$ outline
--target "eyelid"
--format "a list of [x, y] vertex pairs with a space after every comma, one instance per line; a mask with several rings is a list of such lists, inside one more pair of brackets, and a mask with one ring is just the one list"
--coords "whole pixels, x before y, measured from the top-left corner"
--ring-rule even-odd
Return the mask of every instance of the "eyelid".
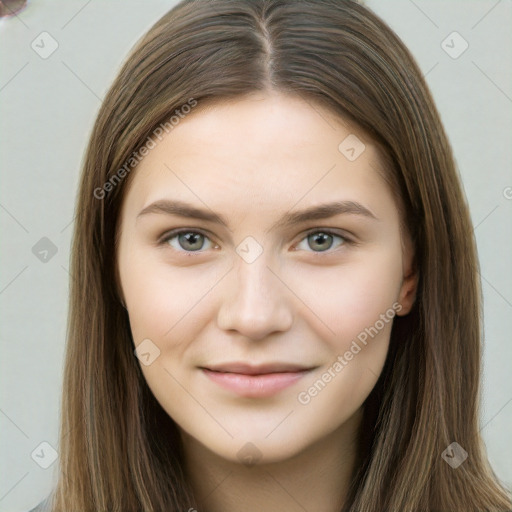
[[[213, 246], [217, 246], [218, 245], [214, 240], [208, 230], [205, 230], [197, 228], [177, 228], [166, 232], [158, 238], [156, 246], [160, 247], [166, 245], [168, 241], [183, 233], [191, 233], [200, 234], [209, 239]], [[169, 246], [168, 247], [176, 252], [180, 252], [185, 254], [194, 256], [195, 255], [203, 254], [206, 250], [195, 251], [177, 250]]]
[[170, 239], [180, 234], [185, 233], [190, 233], [188, 232], [200, 234], [211, 239], [212, 235], [206, 230], [201, 229], [197, 228], [177, 228], [172, 230], [167, 231], [158, 238], [157, 243], [160, 244], [166, 242]]
[[356, 244], [356, 237], [349, 232], [345, 230], [339, 228], [325, 227], [313, 227], [315, 228], [310, 228], [301, 233], [301, 237], [299, 241], [302, 241], [303, 239], [311, 234], [318, 233], [323, 233], [337, 236], [343, 238], [347, 243], [351, 243]]
[[327, 257], [330, 255], [336, 254], [346, 246], [356, 246], [360, 244], [352, 237], [348, 235], [345, 231], [334, 228], [329, 228], [315, 227], [304, 232], [299, 236], [301, 237], [295, 245], [295, 246], [299, 244], [304, 240], [311, 234], [320, 233], [330, 235], [341, 238], [343, 241], [339, 246], [333, 249], [330, 248], [324, 251], [305, 251], [312, 254], [316, 257], [321, 257], [322, 256]]

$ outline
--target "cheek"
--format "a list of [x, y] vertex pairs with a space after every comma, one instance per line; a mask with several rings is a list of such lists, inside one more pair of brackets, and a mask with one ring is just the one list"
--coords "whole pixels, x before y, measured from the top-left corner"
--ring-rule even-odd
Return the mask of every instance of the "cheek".
[[201, 312], [201, 303], [207, 296], [210, 290], [214, 287], [218, 277], [204, 268], [194, 267], [180, 267], [166, 263], [161, 254], [151, 255], [143, 252], [134, 250], [121, 266], [120, 271], [124, 294], [129, 305], [130, 321], [132, 331], [135, 342], [148, 337], [162, 340], [172, 338], [174, 333], [186, 326], [193, 329], [194, 324], [189, 321]]
[[[350, 416], [364, 401], [373, 388], [382, 370], [387, 354], [393, 320], [400, 308], [397, 301], [401, 276], [401, 258], [390, 250], [369, 254], [350, 265], [338, 267], [331, 272], [317, 271], [310, 282], [315, 284], [302, 290], [310, 299], [311, 309], [319, 312], [322, 322], [310, 320], [310, 325], [318, 325], [317, 336], [321, 338], [330, 356], [321, 373], [305, 383], [296, 401], [311, 411], [321, 411], [326, 422], [333, 424]], [[332, 407], [337, 403], [341, 407]]]
[[336, 354], [326, 366], [323, 371], [305, 383], [297, 395], [298, 413], [297, 417], [303, 418], [305, 423], [312, 422], [314, 430], [321, 434], [332, 431], [347, 421], [362, 405], [374, 387], [382, 370], [388, 349], [389, 329], [385, 328], [365, 345], [361, 343], [343, 346], [348, 350]]
[[[378, 250], [356, 253], [344, 263], [337, 266], [325, 267], [310, 266], [307, 270], [297, 269], [288, 276], [287, 282], [306, 305], [301, 311], [301, 316], [307, 315], [309, 325], [317, 325], [317, 336], [325, 340], [334, 350], [344, 352], [351, 340], [375, 324], [383, 314], [392, 319], [397, 312], [392, 308], [397, 299], [401, 281], [401, 255], [391, 247], [384, 247]], [[379, 321], [378, 329], [382, 331], [383, 327]]]
[[337, 299], [334, 303], [323, 298], [323, 311], [329, 312], [329, 327], [335, 332], [323, 337], [324, 344], [330, 355], [321, 371], [304, 383], [296, 397], [304, 418], [312, 418], [319, 431], [329, 431], [348, 420], [362, 405], [374, 387], [382, 371], [388, 351], [390, 335], [394, 318], [399, 308], [396, 301], [397, 278], [389, 268], [386, 280], [375, 267], [366, 267], [359, 270], [352, 268], [343, 281], [344, 285], [331, 295]]

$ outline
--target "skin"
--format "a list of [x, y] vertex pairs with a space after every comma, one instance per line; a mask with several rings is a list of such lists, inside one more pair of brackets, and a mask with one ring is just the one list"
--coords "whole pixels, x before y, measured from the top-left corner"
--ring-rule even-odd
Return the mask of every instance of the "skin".
[[[118, 261], [122, 297], [127, 307], [135, 347], [148, 338], [161, 353], [150, 365], [140, 365], [149, 386], [159, 403], [178, 425], [184, 443], [187, 471], [202, 510], [217, 512], [271, 510], [337, 512], [344, 501], [355, 458], [355, 444], [364, 401], [374, 386], [385, 362], [392, 324], [390, 320], [306, 405], [297, 396], [312, 386], [350, 347], [353, 340], [398, 302], [401, 316], [408, 313], [414, 302], [417, 283], [410, 240], [400, 234], [398, 208], [389, 189], [377, 171], [382, 163], [376, 149], [364, 135], [326, 110], [299, 98], [273, 93], [262, 93], [201, 109], [201, 104], [157, 144], [137, 167], [122, 204]], [[198, 367], [231, 361], [298, 363], [316, 369], [286, 389], [266, 398], [240, 396], [213, 383]], [[354, 214], [344, 214], [285, 227], [271, 228], [285, 213], [336, 200], [356, 200], [372, 212], [378, 220]], [[158, 199], [178, 199], [225, 216], [230, 229], [212, 222], [159, 213], [137, 214]], [[337, 147], [351, 133], [365, 143], [365, 150], [352, 162]], [[264, 251], [250, 264], [235, 249], [250, 235]], [[162, 236], [178, 227], [207, 235], [195, 241], [176, 236], [158, 245]], [[324, 240], [306, 236], [330, 228], [337, 235]], [[239, 455], [248, 452], [255, 457], [249, 465]], [[344, 236], [358, 242], [355, 246], [346, 242]]]

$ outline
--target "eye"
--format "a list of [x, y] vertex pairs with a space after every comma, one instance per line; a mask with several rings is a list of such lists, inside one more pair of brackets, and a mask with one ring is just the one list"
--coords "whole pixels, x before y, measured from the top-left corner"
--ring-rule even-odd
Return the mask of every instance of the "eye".
[[[204, 249], [205, 240], [210, 240], [208, 236], [198, 231], [188, 230], [172, 231], [165, 235], [163, 239], [158, 243], [162, 245], [166, 244], [171, 245], [172, 248], [180, 252], [203, 252], [199, 250]], [[177, 239], [174, 243], [170, 243], [173, 239]]]
[[[168, 233], [159, 241], [159, 245], [169, 245], [178, 252], [192, 253], [197, 252], [203, 252], [202, 249], [207, 249], [218, 248], [207, 235], [199, 231], [182, 229]], [[337, 238], [342, 241], [337, 245], [353, 245], [356, 243], [346, 237], [335, 233], [329, 230], [317, 230], [308, 233], [301, 241], [301, 243], [306, 242], [310, 248], [316, 249], [311, 252], [320, 253], [325, 252], [332, 248], [333, 244], [333, 238]], [[209, 241], [211, 245], [205, 248], [205, 241]], [[303, 250], [305, 249], [298, 244], [298, 249]]]
[[[335, 238], [342, 240], [342, 243], [338, 244], [341, 245], [352, 244], [353, 242], [347, 238], [333, 232], [329, 230], [318, 230], [307, 233], [306, 237], [301, 240], [301, 244], [302, 243], [306, 242], [311, 249], [320, 249], [312, 251], [320, 253], [327, 251], [331, 248], [333, 244], [332, 239]], [[302, 249], [299, 243], [299, 249]]]

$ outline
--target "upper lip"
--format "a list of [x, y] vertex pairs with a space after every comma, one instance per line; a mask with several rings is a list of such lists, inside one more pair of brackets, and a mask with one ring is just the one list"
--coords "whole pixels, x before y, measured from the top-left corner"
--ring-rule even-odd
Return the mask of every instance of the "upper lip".
[[304, 366], [299, 364], [287, 363], [279, 363], [279, 362], [256, 365], [252, 365], [241, 362], [230, 362], [212, 365], [203, 368], [210, 370], [219, 372], [234, 373], [253, 375], [274, 373], [295, 372], [309, 370], [313, 367]]

